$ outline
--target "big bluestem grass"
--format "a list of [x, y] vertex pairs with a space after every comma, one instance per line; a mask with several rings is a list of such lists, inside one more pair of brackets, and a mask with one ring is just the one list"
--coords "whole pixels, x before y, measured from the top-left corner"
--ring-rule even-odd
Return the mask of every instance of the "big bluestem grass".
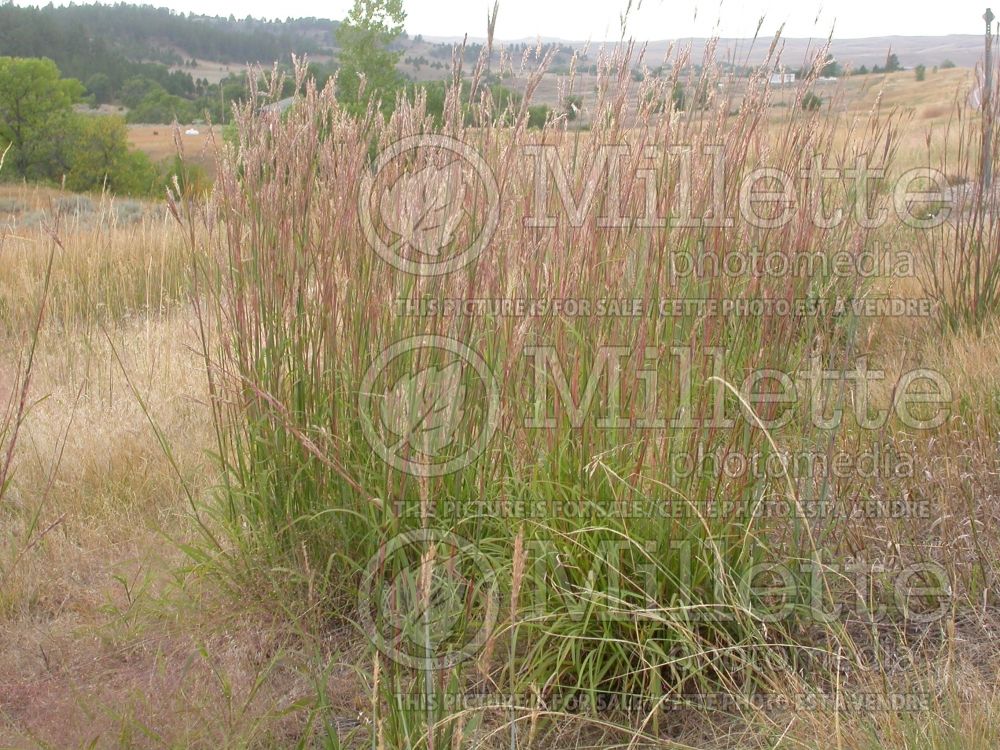
[[[924, 220], [931, 225], [930, 229], [918, 232], [918, 244], [924, 261], [920, 280], [925, 291], [938, 305], [940, 322], [943, 329], [953, 331], [968, 329], [982, 335], [1000, 307], [1000, 223], [996, 220], [1000, 212], [1000, 190], [996, 176], [1000, 166], [1000, 130], [997, 126], [997, 103], [1000, 99], [1000, 76], [994, 71], [994, 88], [986, 111], [977, 111], [964, 101], [957, 101], [946, 125], [945, 141], [950, 142], [949, 132], [956, 131], [955, 145], [934, 158], [929, 133], [926, 141], [927, 163], [935, 166], [940, 174], [960, 176], [960, 181], [952, 186], [932, 184], [926, 189], [945, 192], [937, 202], [924, 207]], [[989, 165], [983, 155], [989, 145]]]
[[[825, 449], [834, 437], [813, 425], [802, 403], [781, 430], [763, 429], [779, 406], [750, 402], [739, 386], [750, 371], [797, 372], [818, 364], [840, 366], [850, 359], [855, 322], [827, 307], [814, 314], [724, 315], [692, 309], [669, 315], [617, 316], [400, 314], [400, 299], [640, 300], [652, 311], [664, 300], [823, 300], [864, 295], [862, 278], [819, 273], [774, 275], [751, 263], [741, 274], [677, 273], [675, 255], [726, 257], [759, 248], [794, 259], [866, 250], [872, 231], [852, 220], [824, 229], [813, 220], [825, 200], [851, 211], [862, 198], [877, 210], [889, 196], [845, 177], [799, 195], [789, 221], [768, 228], [739, 216], [741, 180], [759, 166], [797, 175], [817, 153], [828, 168], [846, 170], [864, 156], [874, 170], [891, 166], [895, 124], [879, 112], [844, 123], [831, 109], [808, 111], [799, 105], [814, 77], [803, 80], [783, 129], [768, 128], [769, 78], [780, 48], [776, 39], [769, 62], [743, 80], [715, 62], [713, 44], [697, 66], [680, 53], [667, 80], [631, 80], [642, 53], [626, 46], [602, 54], [588, 130], [572, 129], [564, 117], [551, 118], [542, 130], [528, 129], [528, 106], [545, 70], [525, 72], [501, 55], [500, 73], [512, 72], [524, 97], [498, 104], [479, 64], [466, 90], [457, 72], [440, 113], [429, 113], [426, 97], [400, 98], [388, 119], [374, 105], [360, 118], [339, 107], [332, 85], [318, 91], [299, 69], [297, 104], [282, 116], [262, 109], [254, 98], [236, 112], [237, 137], [219, 164], [217, 189], [204, 234], [187, 213], [192, 242], [212, 244], [199, 277], [199, 304], [225, 485], [220, 492], [220, 516], [229, 531], [226, 569], [244, 592], [304, 593], [316, 622], [354, 620], [356, 587], [366, 564], [388, 539], [413, 528], [439, 529], [473, 541], [506, 590], [519, 593], [491, 636], [479, 668], [490, 684], [548, 699], [572, 696], [596, 706], [606, 694], [642, 696], [649, 704], [706, 689], [744, 690], [776, 684], [775, 674], [794, 667], [796, 625], [809, 617], [809, 563], [819, 555], [817, 532], [796, 508], [826, 492], [822, 482], [797, 481], [785, 471], [766, 477], [677, 470], [679, 456], [773, 455], [787, 448]], [[495, 238], [475, 262], [446, 275], [418, 276], [388, 264], [368, 245], [358, 212], [358, 188], [372, 177], [376, 155], [406, 137], [441, 132], [471, 147], [487, 165], [499, 188]], [[429, 335], [460, 341], [481, 357], [500, 388], [494, 435], [477, 461], [439, 477], [416, 477], [389, 465], [372, 445], [359, 404], [368, 395], [378, 413], [383, 394], [363, 394], [363, 375], [382, 353], [409, 337]], [[488, 388], [468, 366], [453, 385], [467, 395], [446, 458], [477, 444], [488, 409]], [[592, 188], [594, 201], [577, 226], [566, 218], [550, 175], [547, 202], [535, 190], [538, 147], [553, 147], [577, 198]], [[768, 622], [756, 580], [763, 564], [791, 561], [788, 616]], [[472, 187], [461, 193], [466, 217], [454, 230], [449, 248], [467, 248], [490, 211], [484, 189]], [[419, 732], [396, 716], [379, 720], [410, 746], [434, 746], [436, 719], [418, 716]], [[618, 202], [626, 215], [708, 217], [708, 221], [645, 226], [634, 218], [610, 228], [600, 221]], [[432, 693], [455, 677], [420, 677], [382, 670], [382, 684]], [[389, 190], [372, 222], [384, 235], [387, 217], [406, 214], [409, 195]], [[627, 147], [610, 182], [590, 171], [607, 145]], [[621, 348], [619, 389], [601, 381], [608, 346]], [[415, 150], [399, 170], [441, 169], [433, 148]], [[756, 509], [777, 497], [790, 509], [784, 517], [763, 517]], [[392, 362], [385, 380], [391, 384], [413, 374], [415, 365]], [[418, 367], [447, 369], [450, 357], [427, 351]], [[628, 512], [638, 504], [678, 510], [649, 517]], [[692, 93], [681, 111], [672, 97], [678, 83]], [[556, 218], [548, 228], [525, 223], [540, 211]], [[519, 518], [518, 507], [562, 509]], [[485, 612], [470, 603], [465, 621], [476, 624]], [[688, 166], [665, 154], [688, 151]]]

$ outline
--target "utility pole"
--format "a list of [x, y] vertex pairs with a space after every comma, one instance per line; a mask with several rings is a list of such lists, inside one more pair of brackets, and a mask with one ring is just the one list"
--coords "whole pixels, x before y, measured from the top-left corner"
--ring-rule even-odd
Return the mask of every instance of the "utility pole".
[[491, 85], [491, 74], [493, 47], [494, 37], [498, 14], [499, 6], [499, 0], [496, 0], [492, 13], [488, 12], [488, 29], [487, 52], [487, 66], [486, 73], [487, 85]]
[[989, 7], [983, 17], [986, 23], [984, 74], [983, 109], [982, 177], [984, 201], [992, 188], [992, 142], [995, 123], [995, 118], [993, 108], [993, 23], [995, 17], [991, 9]]

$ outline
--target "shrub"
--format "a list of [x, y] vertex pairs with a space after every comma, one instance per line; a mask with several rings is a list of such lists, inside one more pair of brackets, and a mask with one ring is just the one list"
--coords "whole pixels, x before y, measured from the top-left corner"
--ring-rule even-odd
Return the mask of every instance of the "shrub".
[[183, 197], [203, 197], [211, 188], [211, 181], [205, 169], [199, 165], [186, 162], [179, 156], [175, 156], [162, 165], [162, 175], [158, 191], [161, 195], [167, 191], [178, 192]]
[[0, 213], [11, 214], [16, 214], [20, 213], [24, 210], [25, 206], [21, 201], [13, 198], [0, 198]]
[[117, 224], [130, 224], [142, 220], [144, 213], [144, 208], [140, 202], [132, 200], [119, 200], [114, 203], [114, 219]]
[[823, 105], [823, 98], [813, 92], [808, 92], [803, 96], [801, 105], [804, 110], [812, 112], [820, 110]]
[[49, 219], [48, 214], [44, 211], [39, 210], [26, 213], [20, 216], [17, 223], [17, 227], [28, 228], [34, 228], [42, 225]]
[[71, 195], [67, 196], [59, 196], [53, 199], [52, 206], [54, 213], [59, 216], [80, 216], [94, 213], [96, 209], [94, 203], [89, 197], [81, 195]]
[[535, 105], [528, 108], [528, 127], [531, 129], [543, 129], [552, 116], [552, 109], [547, 105]]
[[116, 117], [81, 117], [76, 121], [72, 147], [69, 156], [70, 168], [66, 176], [66, 187], [77, 192], [108, 190], [116, 194], [145, 196], [151, 193], [156, 182], [156, 171], [148, 157], [141, 152], [129, 150], [125, 125], [123, 119]]

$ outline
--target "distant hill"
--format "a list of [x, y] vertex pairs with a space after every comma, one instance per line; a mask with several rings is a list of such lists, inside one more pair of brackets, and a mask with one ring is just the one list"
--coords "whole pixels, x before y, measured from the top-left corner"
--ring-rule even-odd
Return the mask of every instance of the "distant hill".
[[67, 75], [77, 75], [73, 62], [82, 58], [98, 56], [119, 56], [133, 62], [155, 62], [179, 67], [192, 58], [238, 64], [250, 62], [270, 63], [285, 59], [292, 53], [330, 54], [334, 43], [334, 31], [338, 23], [329, 19], [307, 18], [284, 21], [226, 18], [177, 13], [168, 9], [142, 5], [85, 5], [21, 7], [9, 4], [0, 6], [0, 55], [53, 57]]
[[[125, 108], [129, 122], [156, 123], [205, 119], [225, 123], [232, 103], [244, 98], [248, 89], [245, 65], [278, 63], [287, 70], [293, 54], [310, 57], [310, 73], [321, 84], [336, 73], [336, 32], [340, 22], [322, 18], [302, 18], [283, 21], [187, 14], [147, 5], [82, 5], [23, 7], [0, 3], [0, 56], [47, 57], [55, 61], [63, 75], [83, 82], [86, 100], [94, 109], [111, 104]], [[924, 64], [928, 69], [948, 61], [962, 68], [976, 65], [982, 54], [983, 39], [972, 34], [937, 37], [888, 37], [834, 40], [831, 48], [839, 69], [883, 66], [891, 49], [904, 69]], [[497, 41], [494, 49], [504, 46], [511, 59], [532, 65], [548, 57], [550, 74], [536, 93], [536, 100], [555, 107], [561, 106], [558, 78], [574, 68], [588, 85], [596, 84], [598, 43], [547, 39]], [[419, 83], [450, 79], [457, 39], [404, 35], [393, 44], [401, 52], [399, 70], [407, 79]], [[766, 59], [771, 39], [761, 38], [754, 42], [744, 39], [719, 39], [716, 60], [732, 63], [737, 72]], [[704, 39], [648, 42], [643, 61], [633, 60], [633, 74], [640, 80], [647, 66], [653, 75], [663, 75], [663, 61], [669, 50], [691, 46], [693, 60], [699, 63], [708, 41]], [[782, 63], [792, 70], [800, 68], [826, 40], [790, 38], [782, 41]], [[468, 39], [463, 59], [470, 73], [481, 53], [485, 39]]]
[[[905, 68], [922, 64], [932, 67], [948, 59], [960, 67], [972, 67], [982, 58], [984, 41], [981, 35], [948, 35], [935, 37], [921, 36], [892, 36], [850, 39], [833, 39], [831, 52], [844, 65], [871, 67], [884, 64], [890, 50], [896, 54]], [[718, 40], [718, 57], [724, 60], [732, 56], [737, 63], [758, 64], [766, 58], [770, 43], [770, 38], [760, 38], [753, 45], [750, 39], [725, 38]], [[648, 41], [646, 60], [651, 65], [659, 64], [672, 44], [674, 48], [690, 46], [696, 59], [703, 53], [708, 40], [699, 37], [671, 40]], [[810, 53], [826, 43], [826, 39], [786, 38], [783, 42], [782, 59], [791, 67], [799, 67]], [[592, 52], [604, 43], [575, 41], [543, 37], [539, 39], [519, 39], [495, 42], [499, 44], [551, 44], [578, 49], [588, 46]], [[425, 36], [427, 43], [448, 44], [461, 43], [462, 38]], [[482, 44], [486, 39], [469, 37], [468, 44]], [[610, 47], [616, 42], [607, 42]]]
[[[8, 3], [0, 5], [0, 56], [52, 58], [63, 76], [82, 81], [88, 102], [95, 107], [113, 103], [127, 106], [129, 121], [148, 122], [192, 121], [208, 114], [216, 121], [225, 121], [228, 103], [241, 98], [246, 94], [245, 64], [290, 63], [292, 54], [330, 59], [338, 23], [329, 19], [308, 18], [280, 21], [212, 17], [179, 13], [163, 8], [122, 4], [21, 7]], [[205, 60], [224, 71], [209, 77], [205, 72]]]

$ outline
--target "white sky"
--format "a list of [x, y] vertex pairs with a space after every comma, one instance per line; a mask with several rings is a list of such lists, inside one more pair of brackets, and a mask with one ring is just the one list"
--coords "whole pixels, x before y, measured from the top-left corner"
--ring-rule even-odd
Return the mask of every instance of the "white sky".
[[[761, 16], [766, 17], [762, 33], [770, 37], [784, 21], [786, 37], [826, 37], [835, 23], [835, 36], [840, 39], [869, 36], [902, 35], [939, 35], [957, 33], [982, 33], [984, 26], [981, 17], [989, 0], [804, 0], [631, 0], [642, 8], [632, 11], [627, 36], [642, 40], [708, 36], [713, 35], [744, 37], [752, 35]], [[630, 0], [501, 0], [497, 34], [498, 40], [540, 36], [577, 41], [618, 39], [621, 35], [620, 16]], [[487, 8], [491, 8], [494, 0], [403, 0], [408, 16], [406, 27], [409, 34], [485, 37]], [[151, 4], [204, 14], [266, 17], [311, 16], [343, 19], [353, 0], [249, 0], [150, 0]], [[17, 4], [35, 4], [19, 0]]]

